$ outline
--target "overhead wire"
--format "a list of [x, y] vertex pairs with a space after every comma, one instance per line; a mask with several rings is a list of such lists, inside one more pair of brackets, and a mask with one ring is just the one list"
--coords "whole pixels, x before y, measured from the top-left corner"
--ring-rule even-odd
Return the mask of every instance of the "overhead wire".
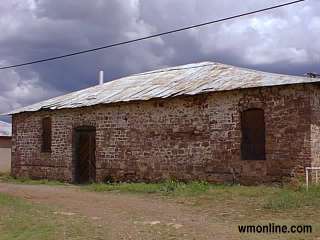
[[219, 19], [198, 24], [193, 25], [172, 30], [142, 37], [130, 40], [120, 42], [107, 45], [89, 49], [74, 52], [58, 56], [50, 57], [42, 59], [30, 61], [22, 63], [5, 66], [0, 67], [0, 70], [20, 67], [49, 61], [65, 58], [97, 51], [110, 48], [128, 44], [149, 39], [158, 37], [175, 33], [205, 26], [229, 20], [246, 16], [279, 8], [299, 3], [306, 0], [297, 0], [295, 1], [289, 2], [253, 11], [235, 15]]

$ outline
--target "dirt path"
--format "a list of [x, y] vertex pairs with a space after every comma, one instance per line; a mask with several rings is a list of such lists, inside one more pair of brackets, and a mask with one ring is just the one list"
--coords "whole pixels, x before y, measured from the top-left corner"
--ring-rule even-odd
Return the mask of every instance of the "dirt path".
[[[21, 197], [32, 202], [56, 206], [63, 210], [66, 215], [70, 214], [75, 217], [79, 214], [88, 217], [98, 229], [101, 228], [101, 239], [106, 239], [103, 235], [107, 236], [111, 239], [238, 239], [228, 232], [229, 227], [217, 222], [204, 211], [185, 205], [159, 197], [152, 195], [144, 195], [117, 193], [113, 192], [103, 193], [87, 192], [75, 186], [57, 186], [35, 185], [20, 185], [16, 184], [0, 183], [0, 192], [6, 193], [10, 195]], [[107, 230], [107, 234], [102, 232]]]

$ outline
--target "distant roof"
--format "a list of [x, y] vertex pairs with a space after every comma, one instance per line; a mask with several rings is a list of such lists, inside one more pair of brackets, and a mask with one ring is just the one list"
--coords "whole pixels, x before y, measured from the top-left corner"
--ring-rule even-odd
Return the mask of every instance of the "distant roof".
[[305, 83], [319, 82], [320, 79], [276, 74], [252, 70], [223, 64], [212, 62], [203, 62], [199, 63], [167, 68], [133, 75], [125, 77], [88, 88], [44, 101], [9, 112], [8, 114], [14, 114], [22, 112], [28, 112], [37, 111], [43, 109], [57, 109], [74, 108], [119, 102], [125, 102], [137, 100], [147, 100], [155, 98], [165, 98], [183, 95], [193, 95], [201, 93], [239, 89], [269, 86], [283, 85]]
[[0, 122], [0, 136], [11, 136], [12, 134], [12, 130], [11, 130], [12, 128], [11, 124], [1, 121]]

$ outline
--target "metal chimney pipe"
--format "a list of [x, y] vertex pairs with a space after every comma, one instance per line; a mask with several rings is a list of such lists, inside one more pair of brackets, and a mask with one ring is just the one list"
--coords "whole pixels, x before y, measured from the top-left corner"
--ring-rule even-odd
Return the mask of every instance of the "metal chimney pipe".
[[99, 71], [99, 85], [102, 85], [104, 82], [104, 72], [103, 71]]

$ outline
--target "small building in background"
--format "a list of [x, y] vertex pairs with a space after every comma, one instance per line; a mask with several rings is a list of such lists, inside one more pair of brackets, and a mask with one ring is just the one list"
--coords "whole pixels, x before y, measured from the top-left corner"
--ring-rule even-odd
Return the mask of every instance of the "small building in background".
[[4, 122], [0, 121], [0, 171], [1, 173], [6, 172], [10, 172], [11, 166], [11, 124]]

